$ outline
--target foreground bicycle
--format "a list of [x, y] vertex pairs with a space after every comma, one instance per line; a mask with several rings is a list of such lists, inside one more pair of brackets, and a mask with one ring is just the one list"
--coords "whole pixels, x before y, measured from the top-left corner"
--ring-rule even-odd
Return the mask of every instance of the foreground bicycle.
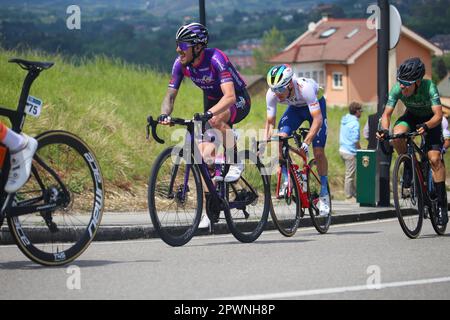
[[[148, 202], [151, 219], [154, 227], [163, 241], [172, 246], [181, 246], [189, 242], [196, 232], [202, 215], [203, 205], [203, 194], [202, 177], [208, 191], [205, 195], [206, 203], [206, 212], [212, 224], [219, 222], [221, 218], [220, 212], [223, 212], [229, 229], [236, 239], [244, 243], [253, 242], [260, 236], [266, 224], [270, 208], [270, 198], [268, 176], [264, 174], [264, 167], [255, 154], [247, 150], [239, 152], [238, 157], [244, 164], [245, 168], [240, 179], [232, 183], [220, 182], [216, 184], [212, 181], [212, 174], [202, 158], [198, 149], [195, 125], [200, 123], [199, 115], [195, 115], [194, 120], [171, 118], [171, 125], [178, 125], [185, 126], [187, 131], [184, 146], [173, 146], [166, 149], [158, 156], [153, 165], [149, 179], [148, 192]], [[147, 128], [147, 139], [149, 138], [150, 130], [155, 141], [163, 145], [164, 141], [158, 137], [156, 130], [158, 122], [149, 117]], [[224, 165], [223, 176], [227, 173], [229, 165]], [[202, 129], [206, 122], [200, 122]], [[200, 134], [204, 131], [200, 128]]]
[[[37, 263], [48, 266], [57, 266], [71, 262], [84, 252], [94, 238], [100, 224], [104, 207], [104, 187], [100, 167], [91, 149], [78, 137], [69, 132], [57, 130], [44, 132], [35, 137], [38, 142], [38, 148], [33, 160], [30, 178], [15, 194], [8, 194], [3, 191], [9, 172], [9, 155], [7, 149], [0, 177], [0, 198], [1, 202], [0, 227], [6, 217], [10, 232], [18, 247], [28, 258]], [[21, 133], [27, 114], [36, 117], [41, 114], [42, 101], [29, 95], [31, 85], [41, 72], [54, 66], [52, 62], [35, 62], [12, 58], [9, 62], [15, 63], [28, 72], [23, 85], [17, 111], [0, 107], [0, 115], [8, 117], [15, 132]]]
[[[271, 180], [271, 216], [274, 223], [280, 233], [287, 237], [293, 236], [296, 232], [302, 218], [304, 217], [306, 209], [308, 209], [312, 222], [317, 231], [322, 234], [327, 232], [331, 223], [331, 200], [330, 203], [330, 214], [325, 217], [320, 217], [318, 205], [321, 186], [320, 177], [318, 173], [317, 164], [315, 159], [310, 160], [309, 163], [305, 154], [299, 151], [302, 141], [309, 132], [309, 128], [300, 128], [290, 136], [286, 137], [277, 137], [275, 141], [279, 140], [281, 142], [282, 154], [284, 161], [280, 165], [277, 171], [277, 178]], [[283, 181], [282, 165], [285, 165], [287, 169], [287, 185], [284, 189], [282, 185]], [[295, 141], [295, 146], [288, 145], [291, 139]], [[328, 189], [331, 197], [331, 192], [328, 184]]]
[[[386, 137], [385, 140], [402, 139], [406, 139], [407, 147], [407, 153], [399, 156], [396, 161], [393, 174], [393, 182], [394, 202], [398, 219], [402, 229], [409, 238], [417, 238], [420, 234], [424, 218], [429, 216], [434, 230], [439, 235], [443, 235], [446, 229], [446, 225], [439, 225], [437, 216], [438, 212], [438, 204], [437, 197], [434, 190], [431, 168], [425, 148], [425, 139], [421, 136], [420, 148], [412, 139], [420, 134], [416, 131], [412, 132], [392, 135]], [[385, 148], [380, 144], [385, 152]]]

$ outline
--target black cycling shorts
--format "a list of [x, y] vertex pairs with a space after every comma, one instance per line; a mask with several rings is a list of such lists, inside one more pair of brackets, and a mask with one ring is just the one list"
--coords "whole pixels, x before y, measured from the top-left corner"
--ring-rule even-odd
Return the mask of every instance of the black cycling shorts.
[[[439, 125], [433, 128], [429, 129], [425, 136], [425, 140], [426, 144], [428, 150], [434, 150], [441, 151], [443, 144], [442, 127], [440, 123]], [[416, 129], [417, 124], [422, 124], [430, 120], [434, 116], [432, 115], [424, 117], [413, 116], [410, 112], [405, 112], [405, 114], [403, 115], [396, 121], [395, 126], [406, 123], [409, 128], [410, 132]]]
[[[251, 100], [247, 90], [244, 90], [239, 92], [235, 92], [236, 96], [236, 103], [230, 107], [230, 111], [231, 115], [228, 124], [231, 128], [233, 124], [236, 124], [243, 120], [248, 114], [250, 112], [251, 104]], [[205, 106], [205, 112], [217, 104], [220, 99], [212, 99], [208, 97], [207, 102]]]

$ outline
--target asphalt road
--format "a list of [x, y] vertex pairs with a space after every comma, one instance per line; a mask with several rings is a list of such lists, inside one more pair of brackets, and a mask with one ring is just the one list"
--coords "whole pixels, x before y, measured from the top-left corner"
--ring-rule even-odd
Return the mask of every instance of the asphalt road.
[[450, 236], [436, 237], [429, 221], [425, 221], [421, 237], [415, 240], [408, 239], [402, 232], [396, 219], [374, 222], [332, 226], [328, 234], [320, 235], [313, 229], [301, 229], [293, 238], [285, 238], [275, 231], [266, 232], [253, 244], [241, 244], [230, 235], [198, 237], [183, 247], [171, 248], [158, 239], [116, 242], [94, 242], [81, 257], [70, 266], [54, 268], [45, 268], [28, 261], [15, 246], [0, 246], [0, 300], [11, 299], [235, 299], [450, 299]]

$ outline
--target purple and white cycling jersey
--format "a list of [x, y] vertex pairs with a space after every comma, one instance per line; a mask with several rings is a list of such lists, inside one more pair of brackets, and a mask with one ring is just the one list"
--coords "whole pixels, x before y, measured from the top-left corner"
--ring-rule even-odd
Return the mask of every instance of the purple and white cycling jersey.
[[172, 70], [172, 77], [168, 87], [178, 90], [184, 76], [188, 77], [199, 87], [204, 90], [209, 99], [220, 99], [223, 95], [220, 85], [229, 82], [234, 82], [235, 92], [242, 92], [246, 86], [245, 82], [224, 53], [218, 49], [214, 48], [205, 48], [203, 57], [198, 65], [194, 67], [193, 65], [183, 66], [180, 61], [179, 56], [175, 61]]

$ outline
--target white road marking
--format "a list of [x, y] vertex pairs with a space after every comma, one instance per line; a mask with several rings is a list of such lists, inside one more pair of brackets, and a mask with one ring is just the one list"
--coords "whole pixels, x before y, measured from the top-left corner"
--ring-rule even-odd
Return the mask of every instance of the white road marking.
[[253, 295], [230, 297], [211, 299], [214, 300], [257, 300], [280, 299], [292, 298], [306, 296], [311, 296], [332, 294], [361, 291], [378, 290], [389, 288], [395, 288], [409, 286], [414, 286], [431, 284], [438, 283], [450, 282], [450, 277], [445, 277], [441, 278], [437, 278], [417, 280], [399, 282], [383, 283], [376, 285], [365, 285], [342, 287], [318, 289], [286, 292]]

